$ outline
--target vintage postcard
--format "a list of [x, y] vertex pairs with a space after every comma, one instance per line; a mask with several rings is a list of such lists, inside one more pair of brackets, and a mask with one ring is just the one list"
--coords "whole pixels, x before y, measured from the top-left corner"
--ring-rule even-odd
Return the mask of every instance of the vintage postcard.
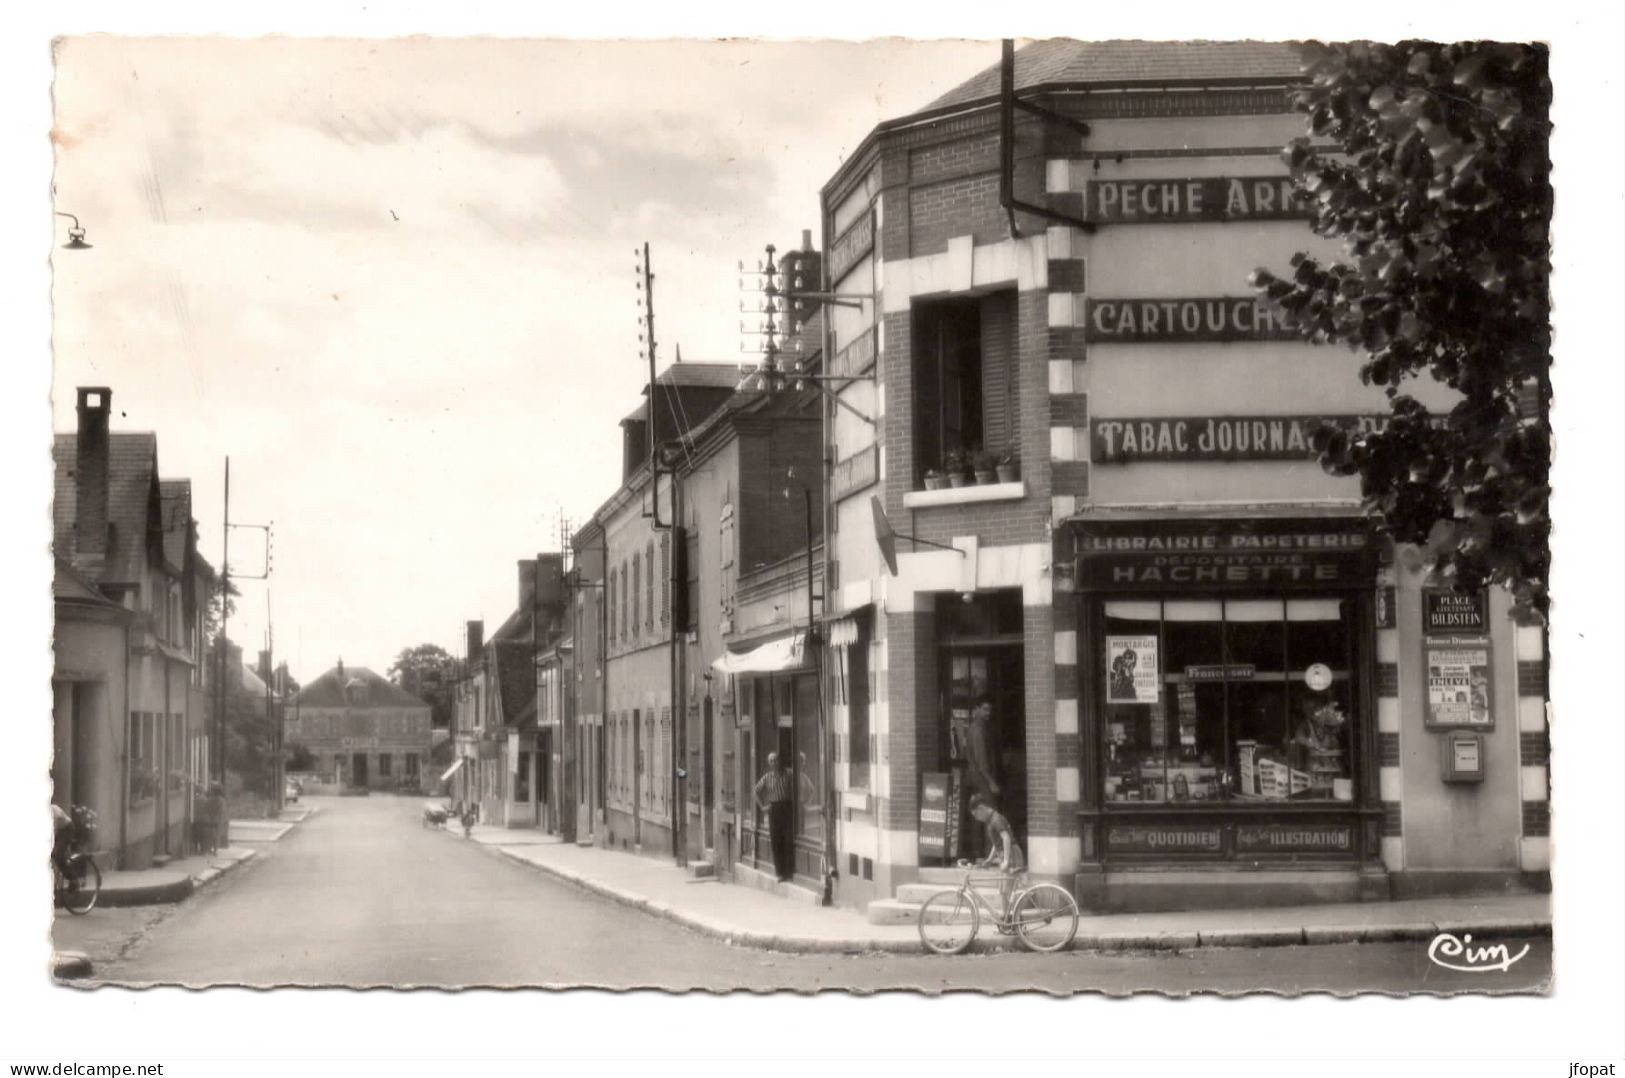
[[1553, 985], [1549, 777], [1550, 55], [1538, 42], [1299, 43], [1265, 40], [674, 41], [82, 36], [55, 43], [53, 213], [53, 975], [61, 985], [1103, 993], [1545, 994]]

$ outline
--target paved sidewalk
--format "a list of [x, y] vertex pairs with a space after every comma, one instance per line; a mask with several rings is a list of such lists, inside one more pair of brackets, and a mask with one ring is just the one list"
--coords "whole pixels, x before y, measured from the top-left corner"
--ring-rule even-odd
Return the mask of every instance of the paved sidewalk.
[[[477, 825], [471, 838], [481, 846], [579, 887], [738, 945], [780, 951], [829, 953], [920, 952], [921, 945], [914, 925], [872, 925], [858, 909], [820, 907], [725, 882], [693, 880], [681, 868], [661, 859], [565, 843], [553, 836]], [[1186, 950], [1198, 947], [1249, 947], [1431, 939], [1440, 932], [1470, 933], [1479, 938], [1551, 934], [1550, 897], [1541, 893], [1440, 899], [1169, 913], [1083, 915], [1073, 947], [1090, 950]], [[1015, 947], [1014, 939], [983, 932], [978, 946]]]

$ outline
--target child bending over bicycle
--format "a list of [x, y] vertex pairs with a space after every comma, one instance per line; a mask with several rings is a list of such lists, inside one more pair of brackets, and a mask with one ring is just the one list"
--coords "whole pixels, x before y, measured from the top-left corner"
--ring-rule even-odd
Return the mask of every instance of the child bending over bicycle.
[[1014, 882], [1025, 872], [1025, 861], [1009, 821], [980, 793], [973, 793], [969, 801], [970, 813], [985, 826], [989, 848], [989, 854], [977, 863], [977, 867], [987, 868], [998, 867], [1001, 871], [1000, 895], [1007, 914]]

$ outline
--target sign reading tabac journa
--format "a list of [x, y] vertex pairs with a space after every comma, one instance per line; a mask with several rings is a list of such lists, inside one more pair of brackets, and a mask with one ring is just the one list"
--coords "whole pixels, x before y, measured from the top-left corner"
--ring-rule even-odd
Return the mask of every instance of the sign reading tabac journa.
[[1265, 341], [1300, 339], [1297, 331], [1286, 326], [1283, 316], [1267, 303], [1255, 296], [1163, 299], [1088, 299], [1085, 303], [1084, 339], [1099, 343]]
[[1388, 417], [1377, 415], [1362, 416], [1276, 415], [1266, 416], [1096, 418], [1090, 423], [1092, 461], [1097, 464], [1122, 464], [1143, 462], [1282, 461], [1316, 458], [1311, 436], [1323, 421], [1353, 432], [1378, 431], [1385, 427]]
[[1147, 223], [1207, 221], [1306, 219], [1309, 215], [1306, 205], [1296, 197], [1291, 178], [1280, 176], [1173, 178], [1086, 181], [1084, 190], [1085, 218], [1096, 223]]

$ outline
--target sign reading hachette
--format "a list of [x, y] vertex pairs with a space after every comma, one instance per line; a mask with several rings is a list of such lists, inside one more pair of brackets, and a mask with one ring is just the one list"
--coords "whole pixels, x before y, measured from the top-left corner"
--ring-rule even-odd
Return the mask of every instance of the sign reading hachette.
[[1092, 461], [1097, 464], [1124, 464], [1141, 462], [1260, 461], [1281, 461], [1317, 458], [1311, 439], [1320, 423], [1329, 423], [1352, 432], [1379, 431], [1387, 424], [1387, 416], [1374, 415], [1275, 415], [1245, 416], [1097, 418], [1090, 423]]
[[1089, 221], [1119, 223], [1300, 219], [1309, 217], [1306, 205], [1296, 197], [1291, 179], [1281, 176], [1170, 178], [1123, 180], [1088, 180], [1084, 188], [1085, 216]]

